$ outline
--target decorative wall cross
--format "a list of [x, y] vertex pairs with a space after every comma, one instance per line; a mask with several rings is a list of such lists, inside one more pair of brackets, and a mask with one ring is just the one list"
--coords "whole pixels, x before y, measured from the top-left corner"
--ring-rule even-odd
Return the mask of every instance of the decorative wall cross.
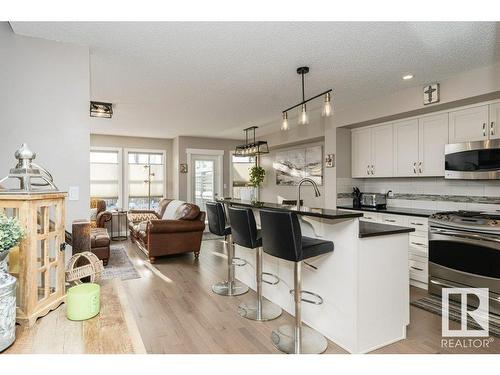
[[439, 85], [440, 84], [436, 83], [435, 84], [431, 84], [426, 86], [423, 88], [424, 96], [424, 105], [435, 103], [439, 102]]

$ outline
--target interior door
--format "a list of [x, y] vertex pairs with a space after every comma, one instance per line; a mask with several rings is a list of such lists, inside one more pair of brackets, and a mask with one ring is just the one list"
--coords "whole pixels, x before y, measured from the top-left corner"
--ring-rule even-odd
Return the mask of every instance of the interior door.
[[394, 123], [394, 142], [395, 176], [401, 177], [406, 176], [417, 176], [418, 170], [417, 171], [418, 163], [418, 136], [419, 138], [418, 129], [418, 119], [413, 119]]
[[216, 196], [220, 196], [221, 194], [218, 180], [219, 182], [219, 163], [218, 156], [210, 155], [192, 155], [190, 168], [191, 172], [191, 194], [190, 201], [199, 206], [202, 211], [206, 211], [206, 202], [214, 200]]
[[363, 178], [370, 177], [369, 170], [369, 165], [371, 165], [371, 129], [366, 129], [362, 130], [357, 130], [352, 132], [352, 178]]
[[448, 113], [426, 117], [418, 119], [419, 125], [419, 163], [418, 167], [419, 175], [424, 176], [444, 176], [444, 170], [445, 162], [444, 158], [445, 152], [445, 146], [448, 142]]
[[488, 137], [489, 128], [488, 124], [489, 106], [487, 105], [480, 106], [456, 111], [449, 112], [449, 137], [450, 143], [457, 143], [475, 141], [486, 140]]
[[393, 151], [393, 124], [388, 125], [384, 125], [371, 128], [372, 134], [371, 138], [372, 142], [372, 154], [373, 176], [378, 177], [392, 177], [393, 175], [394, 162]]

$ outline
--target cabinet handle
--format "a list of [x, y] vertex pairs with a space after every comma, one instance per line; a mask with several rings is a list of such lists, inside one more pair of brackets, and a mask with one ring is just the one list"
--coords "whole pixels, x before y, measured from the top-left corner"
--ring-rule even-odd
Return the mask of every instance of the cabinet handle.
[[386, 222], [392, 222], [392, 223], [396, 222], [396, 220], [390, 219], [385, 219]]
[[420, 161], [419, 164], [419, 173], [422, 173], [422, 161]]
[[494, 123], [493, 120], [490, 124], [490, 135], [494, 135], [495, 134], [494, 131]]
[[486, 123], [483, 123], [483, 128], [482, 126], [483, 132], [483, 136], [486, 136]]
[[411, 268], [418, 271], [423, 271], [423, 269], [421, 268], [416, 267], [412, 266], [409, 268]]
[[423, 226], [425, 224], [421, 223], [417, 223], [411, 222], [409, 223], [413, 225]]
[[413, 165], [413, 170], [415, 175], [417, 173], [416, 168], [416, 164], [418, 163], [414, 162]]

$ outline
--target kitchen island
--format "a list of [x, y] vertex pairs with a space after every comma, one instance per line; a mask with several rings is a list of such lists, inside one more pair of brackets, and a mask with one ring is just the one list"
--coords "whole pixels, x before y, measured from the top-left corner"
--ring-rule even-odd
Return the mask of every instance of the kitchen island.
[[[296, 207], [265, 202], [256, 203], [234, 199], [219, 199], [218, 201], [230, 206], [253, 208], [258, 226], [260, 221], [259, 210], [266, 209], [296, 212], [299, 217], [302, 235], [334, 241], [334, 249], [332, 253], [309, 259], [303, 264], [303, 289], [320, 295], [325, 303], [318, 305], [302, 303], [302, 316], [305, 323], [351, 353], [365, 353], [405, 338], [409, 315], [408, 232], [413, 232], [413, 228], [397, 227], [381, 224], [362, 223], [359, 219], [363, 213], [338, 210], [302, 207], [298, 211]], [[293, 315], [294, 311], [293, 299], [290, 291], [293, 287], [293, 263], [264, 254], [262, 271], [272, 273], [278, 277], [280, 283], [273, 285], [264, 283], [263, 292], [265, 297]], [[235, 256], [246, 261], [248, 265], [236, 268], [236, 278], [255, 290], [255, 251], [236, 245]]]

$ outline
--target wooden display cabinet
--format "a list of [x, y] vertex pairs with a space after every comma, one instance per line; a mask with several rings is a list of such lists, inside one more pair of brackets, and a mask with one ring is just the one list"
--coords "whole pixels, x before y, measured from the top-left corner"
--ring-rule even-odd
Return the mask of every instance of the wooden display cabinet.
[[8, 216], [13, 216], [17, 217], [26, 231], [26, 235], [18, 247], [13, 249], [9, 257], [9, 272], [18, 279], [17, 290], [17, 308], [16, 321], [21, 324], [33, 325], [38, 317], [42, 317], [65, 301], [65, 272], [64, 249], [62, 245], [65, 240], [65, 229], [64, 222], [66, 193], [57, 192], [51, 193], [46, 192], [30, 194], [0, 193], [0, 211]]

